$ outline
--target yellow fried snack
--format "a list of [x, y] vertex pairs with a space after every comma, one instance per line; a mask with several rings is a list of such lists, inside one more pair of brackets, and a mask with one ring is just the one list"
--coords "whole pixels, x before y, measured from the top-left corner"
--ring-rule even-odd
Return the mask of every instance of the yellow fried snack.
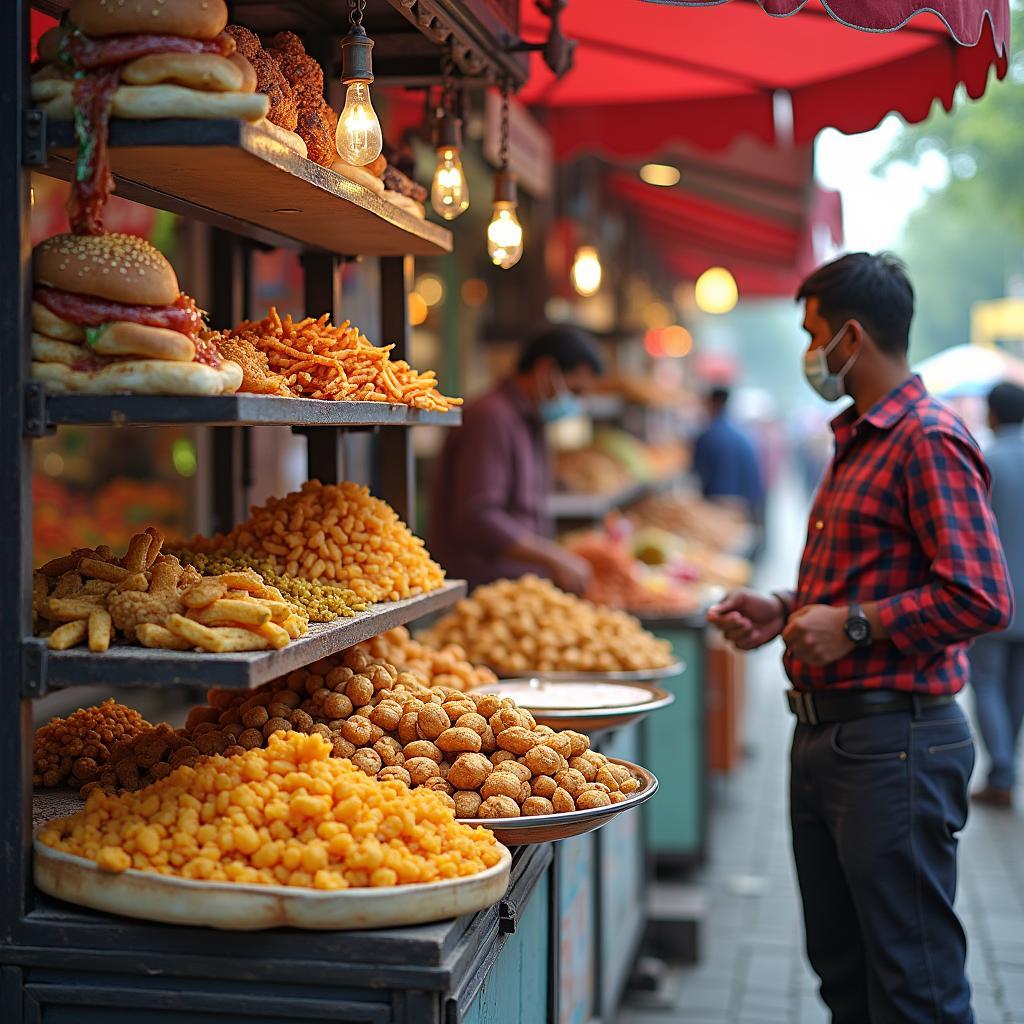
[[109, 647], [113, 628], [110, 613], [104, 609], [97, 609], [90, 614], [88, 621], [88, 642], [89, 650], [93, 652], [105, 652]]
[[371, 496], [367, 488], [350, 482], [326, 486], [314, 479], [304, 484], [301, 490], [253, 509], [249, 519], [225, 536], [219, 535], [210, 540], [193, 538], [192, 549], [209, 554], [227, 550], [239, 550], [267, 560], [275, 573], [348, 588], [367, 602], [399, 600], [442, 587], [444, 571], [431, 559], [423, 544], [385, 502]]
[[130, 868], [183, 878], [334, 890], [432, 882], [476, 874], [499, 863], [502, 853], [491, 832], [457, 823], [443, 795], [426, 790], [410, 791], [400, 782], [372, 779], [346, 761], [330, 757], [332, 746], [319, 736], [288, 732], [273, 736], [268, 747], [229, 757], [213, 756], [193, 767], [184, 764], [147, 788], [114, 796], [93, 790], [82, 813], [50, 822], [40, 833], [40, 841], [57, 850], [92, 860], [101, 868], [116, 873]]
[[86, 638], [88, 627], [86, 618], [83, 618], [67, 622], [55, 629], [48, 638], [47, 645], [50, 650], [66, 650], [80, 643]]

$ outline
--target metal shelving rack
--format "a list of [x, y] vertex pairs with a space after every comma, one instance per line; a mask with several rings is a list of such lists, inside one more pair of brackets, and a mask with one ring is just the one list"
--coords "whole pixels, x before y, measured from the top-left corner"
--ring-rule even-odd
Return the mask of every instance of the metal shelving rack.
[[[0, 774], [4, 787], [0, 823], [0, 1020], [13, 1022], [103, 1020], [134, 1024], [143, 1019], [335, 1019], [371, 1022], [461, 1020], [482, 983], [481, 948], [492, 962], [516, 927], [516, 900], [525, 902], [552, 860], [549, 847], [517, 855], [509, 898], [482, 914], [423, 928], [361, 934], [234, 933], [175, 928], [90, 912], [45, 897], [32, 888], [32, 701], [52, 687], [101, 684], [252, 686], [456, 601], [466, 588], [456, 580], [437, 591], [318, 627], [282, 651], [228, 657], [118, 648], [105, 657], [75, 651], [52, 654], [31, 633], [32, 514], [31, 443], [60, 424], [142, 427], [163, 422], [213, 426], [215, 524], [228, 526], [238, 511], [237, 479], [246, 425], [283, 424], [307, 435], [309, 476], [333, 483], [341, 478], [346, 430], [375, 432], [375, 491], [412, 527], [415, 487], [410, 427], [420, 424], [456, 425], [461, 417], [370, 403], [338, 403], [244, 395], [203, 398], [48, 395], [30, 374], [30, 171], [67, 178], [70, 128], [29, 109], [29, 0], [0, 4], [0, 31], [6, 59], [0, 63], [0, 120], [8, 143], [0, 154], [0, 313], [5, 372], [0, 380], [0, 479], [0, 657], [6, 669], [0, 679]], [[236, 121], [112, 123], [111, 159], [120, 195], [210, 223], [212, 320], [232, 324], [245, 314], [247, 259], [240, 239], [301, 249], [307, 309], [339, 311], [341, 257], [380, 257], [380, 331], [403, 357], [408, 345], [412, 255], [449, 252], [452, 238], [446, 229], [413, 217], [351, 182], [288, 152], [260, 129]], [[403, 31], [381, 45], [382, 63], [397, 66], [403, 47], [415, 51], [426, 74], [439, 67], [443, 42], [453, 39], [460, 67], [494, 80], [525, 77], [525, 58], [505, 52], [512, 44], [485, 16], [454, 0], [370, 0], [373, 10], [391, 15]], [[231, 13], [263, 32], [284, 27], [308, 34], [318, 54], [328, 54], [345, 23], [346, 0], [298, 0], [282, 4], [240, 0]], [[39, 10], [59, 16], [68, 0], [36, 0]], [[296, 997], [296, 984], [316, 988]]]

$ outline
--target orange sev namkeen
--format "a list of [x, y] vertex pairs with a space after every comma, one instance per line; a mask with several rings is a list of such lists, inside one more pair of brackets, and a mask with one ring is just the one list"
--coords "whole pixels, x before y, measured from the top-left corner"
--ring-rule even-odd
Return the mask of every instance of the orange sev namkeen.
[[491, 831], [458, 823], [438, 794], [426, 789], [411, 791], [401, 783], [371, 779], [345, 760], [330, 757], [331, 747], [320, 735], [276, 733], [267, 747], [229, 758], [214, 756], [193, 767], [183, 766], [143, 790], [113, 796], [97, 790], [90, 794], [83, 812], [48, 823], [40, 833], [40, 842], [59, 851], [92, 860], [103, 870], [117, 873], [130, 868], [189, 879], [335, 890], [432, 882], [477, 874], [498, 863], [502, 852]]

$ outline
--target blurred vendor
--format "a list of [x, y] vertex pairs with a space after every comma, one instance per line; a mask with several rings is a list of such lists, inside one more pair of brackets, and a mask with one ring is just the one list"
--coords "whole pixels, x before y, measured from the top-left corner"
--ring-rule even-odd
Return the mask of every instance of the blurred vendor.
[[756, 450], [751, 440], [734, 422], [726, 410], [730, 395], [725, 387], [717, 387], [711, 390], [707, 398], [708, 425], [695, 443], [693, 468], [700, 481], [704, 498], [712, 499], [723, 498], [741, 500], [753, 521], [759, 524], [763, 522], [765, 493], [762, 473]]
[[551, 458], [545, 432], [545, 425], [579, 412], [579, 396], [587, 392], [603, 369], [601, 354], [590, 336], [574, 327], [560, 325], [535, 337], [523, 348], [515, 372], [489, 392], [464, 406], [461, 428], [450, 432], [435, 471], [430, 520], [430, 551], [453, 579], [467, 578], [471, 587], [501, 578], [515, 578], [531, 572], [548, 577], [560, 588], [580, 594], [591, 577], [589, 563], [555, 543], [553, 524], [545, 508], [552, 487]]

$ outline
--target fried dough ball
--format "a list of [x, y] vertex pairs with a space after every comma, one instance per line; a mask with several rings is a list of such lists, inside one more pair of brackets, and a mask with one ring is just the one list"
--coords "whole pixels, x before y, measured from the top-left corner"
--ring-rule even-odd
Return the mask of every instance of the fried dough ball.
[[522, 803], [522, 814], [525, 816], [545, 815], [554, 813], [554, 808], [551, 800], [538, 796], [531, 796]]
[[545, 775], [540, 775], [533, 779], [531, 783], [531, 791], [534, 796], [541, 797], [550, 800], [558, 786], [558, 785], [552, 777]]
[[563, 760], [561, 756], [551, 747], [544, 745], [537, 745], [526, 752], [524, 759], [526, 765], [534, 775], [553, 775], [560, 770]]
[[471, 729], [454, 727], [445, 730], [436, 739], [437, 746], [446, 753], [479, 752], [482, 745], [481, 737]]
[[552, 805], [555, 813], [570, 813], [576, 810], [576, 805], [572, 796], [565, 790], [561, 788], [557, 788], [551, 798]]
[[494, 771], [488, 776], [480, 787], [481, 796], [486, 800], [496, 796], [504, 796], [518, 802], [522, 784], [521, 780], [515, 775], [504, 771]]
[[518, 803], [510, 797], [502, 795], [497, 795], [484, 800], [478, 810], [478, 818], [507, 818], [518, 817], [522, 814]]
[[479, 793], [471, 790], [460, 790], [453, 793], [456, 817], [467, 819], [476, 818], [483, 801]]
[[597, 808], [610, 806], [611, 802], [609, 794], [598, 790], [588, 790], [578, 795], [575, 800], [576, 808], [580, 810]]
[[493, 772], [493, 767], [486, 757], [478, 753], [462, 753], [456, 759], [449, 770], [448, 781], [459, 790], [478, 790]]

